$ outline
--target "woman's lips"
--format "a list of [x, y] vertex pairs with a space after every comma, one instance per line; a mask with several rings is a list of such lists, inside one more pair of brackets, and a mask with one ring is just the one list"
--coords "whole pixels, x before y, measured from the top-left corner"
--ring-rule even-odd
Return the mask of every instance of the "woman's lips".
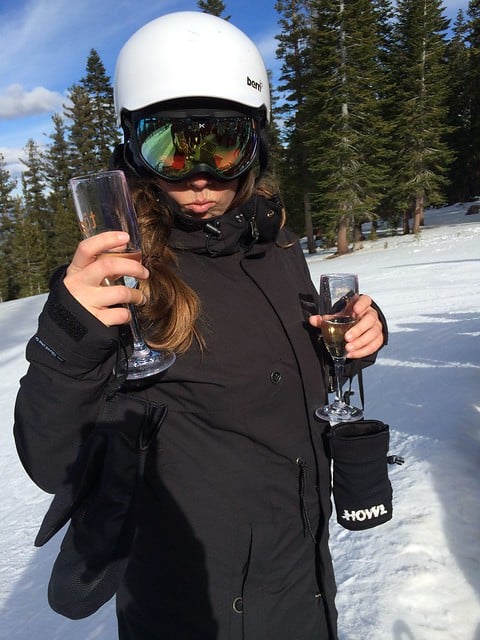
[[202, 216], [208, 213], [213, 206], [214, 208], [215, 202], [211, 201], [196, 201], [185, 206], [185, 208], [189, 213], [199, 216]]

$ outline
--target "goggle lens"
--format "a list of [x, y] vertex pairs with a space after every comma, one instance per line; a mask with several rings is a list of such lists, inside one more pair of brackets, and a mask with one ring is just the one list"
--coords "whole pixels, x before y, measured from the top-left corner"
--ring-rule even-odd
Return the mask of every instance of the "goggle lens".
[[167, 114], [155, 114], [139, 118], [134, 126], [138, 150], [144, 163], [158, 175], [168, 180], [182, 180], [203, 169], [221, 179], [228, 180], [238, 177], [250, 167], [256, 156], [258, 140], [255, 119], [242, 114], [227, 116], [199, 116], [177, 117]]

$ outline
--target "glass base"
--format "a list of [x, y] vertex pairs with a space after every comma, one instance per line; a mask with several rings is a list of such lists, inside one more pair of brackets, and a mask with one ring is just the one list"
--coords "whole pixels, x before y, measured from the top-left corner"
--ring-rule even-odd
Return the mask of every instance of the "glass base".
[[346, 404], [337, 400], [336, 400], [330, 404], [316, 410], [315, 415], [317, 419], [328, 421], [332, 424], [342, 422], [357, 421], [363, 418], [363, 413], [361, 409]]
[[120, 364], [120, 368], [127, 371], [126, 380], [137, 380], [160, 373], [170, 367], [175, 361], [176, 357], [175, 353], [168, 351], [164, 351], [158, 352], [146, 347], [145, 348], [134, 350], [128, 361], [123, 360]]

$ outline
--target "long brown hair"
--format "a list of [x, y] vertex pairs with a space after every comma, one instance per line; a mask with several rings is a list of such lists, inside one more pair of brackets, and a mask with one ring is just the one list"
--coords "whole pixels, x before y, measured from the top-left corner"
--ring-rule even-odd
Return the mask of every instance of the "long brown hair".
[[[197, 295], [178, 275], [176, 255], [167, 242], [173, 222], [173, 216], [155, 178], [136, 178], [129, 176], [129, 183], [137, 214], [142, 241], [143, 261], [150, 273], [148, 280], [141, 283], [140, 287], [148, 301], [139, 310], [145, 336], [150, 345], [156, 348], [173, 350], [178, 353], [183, 353], [189, 348], [195, 338], [203, 348], [204, 342], [198, 328], [198, 321], [201, 311], [200, 301]], [[256, 182], [254, 172], [250, 170], [241, 181], [231, 207], [238, 207], [255, 193], [270, 196], [278, 192], [275, 181], [271, 178], [264, 176]]]

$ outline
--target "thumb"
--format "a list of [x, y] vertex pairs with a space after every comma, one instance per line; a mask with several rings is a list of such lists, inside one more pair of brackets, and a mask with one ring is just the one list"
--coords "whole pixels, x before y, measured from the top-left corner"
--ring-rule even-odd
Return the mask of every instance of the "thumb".
[[308, 320], [310, 324], [314, 327], [318, 329], [320, 329], [323, 321], [323, 316], [319, 315], [311, 315]]

